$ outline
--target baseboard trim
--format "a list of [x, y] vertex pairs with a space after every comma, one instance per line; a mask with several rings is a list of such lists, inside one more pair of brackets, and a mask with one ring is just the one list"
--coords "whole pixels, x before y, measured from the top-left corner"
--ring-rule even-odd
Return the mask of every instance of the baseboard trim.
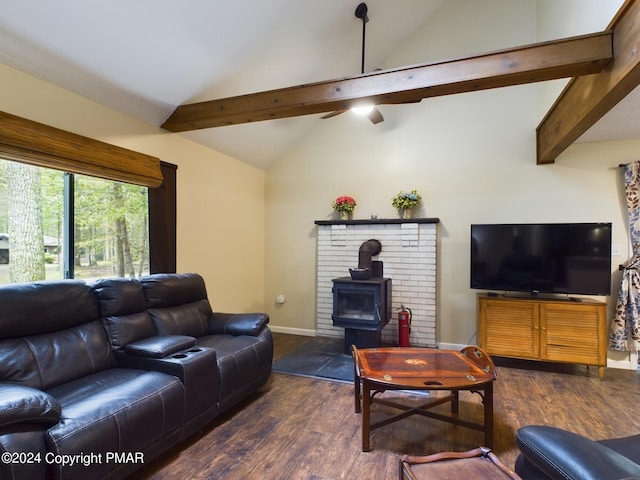
[[313, 337], [317, 336], [316, 330], [304, 329], [289, 327], [280, 326], [269, 324], [269, 328], [276, 333], [282, 333], [295, 335], [308, 336]]
[[633, 368], [631, 361], [619, 361], [607, 359], [607, 366], [608, 368], [612, 368], [629, 370], [633, 370], [636, 368]]

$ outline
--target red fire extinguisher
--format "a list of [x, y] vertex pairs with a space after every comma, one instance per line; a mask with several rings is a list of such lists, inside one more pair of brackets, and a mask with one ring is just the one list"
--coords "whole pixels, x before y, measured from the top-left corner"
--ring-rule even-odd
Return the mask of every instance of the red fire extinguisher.
[[398, 314], [398, 339], [400, 347], [409, 347], [409, 343], [410, 327], [412, 318], [412, 314], [411, 310], [403, 305], [401, 305]]

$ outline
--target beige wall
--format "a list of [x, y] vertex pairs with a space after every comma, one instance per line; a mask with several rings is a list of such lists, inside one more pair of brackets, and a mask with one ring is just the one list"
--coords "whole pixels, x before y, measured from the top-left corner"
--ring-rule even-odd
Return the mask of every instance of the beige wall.
[[162, 160], [178, 165], [177, 238], [177, 267], [179, 272], [198, 272], [205, 277], [210, 299], [216, 310], [233, 311], [263, 310], [264, 284], [264, 172], [151, 125], [141, 122], [4, 66], [0, 65], [2, 84], [0, 91], [0, 110], [90, 137], [159, 157]]
[[[446, 344], [464, 344], [475, 341], [475, 292], [469, 288], [469, 229], [472, 222], [575, 222], [594, 221], [613, 222], [614, 242], [622, 245], [625, 256], [612, 258], [612, 273], [626, 258], [625, 216], [621, 205], [618, 163], [634, 160], [640, 141], [574, 145], [553, 165], [535, 166], [535, 129], [553, 99], [541, 108], [537, 84], [425, 100], [415, 105], [380, 107], [386, 121], [376, 126], [349, 113], [324, 121], [318, 120], [318, 128], [266, 172], [266, 258], [265, 304], [274, 325], [307, 333], [315, 330], [315, 220], [331, 218], [331, 201], [339, 195], [351, 194], [359, 201], [353, 218], [368, 218], [375, 213], [380, 218], [396, 218], [390, 198], [400, 190], [418, 189], [423, 197], [423, 217], [439, 217], [439, 303], [438, 340]], [[437, 17], [385, 63], [387, 67], [483, 52], [537, 41], [536, 4], [527, 0], [459, 1], [447, 1]], [[287, 297], [285, 305], [274, 304], [277, 293]]]
[[[617, 266], [628, 258], [618, 164], [638, 159], [640, 140], [575, 145], [562, 154], [555, 165], [535, 166], [535, 128], [557, 93], [558, 85], [524, 86], [426, 100], [414, 105], [381, 107], [386, 122], [375, 126], [348, 113], [322, 122], [265, 173], [226, 156], [0, 65], [0, 110], [156, 156], [178, 165], [178, 270], [203, 273], [215, 308], [230, 311], [267, 310], [274, 326], [291, 332], [312, 333], [315, 329], [315, 220], [331, 218], [331, 201], [343, 193], [357, 197], [356, 218], [397, 217], [390, 200], [398, 191], [417, 188], [423, 196], [422, 216], [439, 217], [439, 311], [438, 338], [442, 343], [461, 344], [475, 341], [475, 293], [468, 288], [469, 262], [469, 224], [478, 222], [613, 221], [615, 243], [622, 245], [623, 255], [612, 259], [613, 289], [617, 289]], [[604, 28], [616, 7], [600, 0], [540, 0], [536, 3], [528, 0], [448, 0], [437, 16], [381, 66], [390, 67], [482, 52]], [[574, 12], [603, 12], [602, 26], [586, 21]], [[554, 10], [560, 3], [569, 22], [556, 22]], [[287, 303], [276, 305], [276, 295], [285, 294]]]

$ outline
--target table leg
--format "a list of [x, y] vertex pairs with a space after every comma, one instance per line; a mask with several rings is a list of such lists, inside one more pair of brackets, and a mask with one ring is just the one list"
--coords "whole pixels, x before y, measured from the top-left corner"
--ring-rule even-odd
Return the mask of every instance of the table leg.
[[370, 389], [368, 384], [365, 380], [362, 384], [362, 425], [361, 429], [362, 433], [362, 451], [366, 452], [370, 451], [370, 410], [371, 406]]
[[451, 404], [451, 412], [457, 414], [459, 411], [459, 391], [457, 390], [452, 390], [451, 393], [452, 397]]
[[485, 439], [485, 446], [493, 450], [494, 426], [493, 419], [494, 421], [493, 408], [493, 382], [490, 382], [485, 385], [483, 402], [484, 406], [484, 417]]
[[354, 378], [354, 382], [355, 412], [360, 414], [361, 410], [361, 379], [359, 375], [359, 370], [357, 366], [358, 359], [357, 358], [357, 347], [354, 345], [351, 346], [352, 351]]
[[354, 366], [354, 392], [355, 410], [356, 414], [361, 412], [361, 380], [356, 371]]

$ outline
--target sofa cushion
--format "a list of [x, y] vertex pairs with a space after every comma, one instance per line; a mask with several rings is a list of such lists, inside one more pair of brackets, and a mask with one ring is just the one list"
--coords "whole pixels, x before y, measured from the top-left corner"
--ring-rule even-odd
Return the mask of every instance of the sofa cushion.
[[135, 279], [119, 278], [110, 278], [97, 280], [92, 286], [93, 290], [97, 296], [101, 317], [105, 317], [113, 315], [124, 315], [141, 312], [146, 309], [146, 302], [143, 291], [142, 286], [139, 281]]
[[[59, 454], [77, 454], [81, 452], [102, 453], [103, 460], [107, 452], [143, 452], [152, 450], [155, 444], [167, 437], [178, 437], [185, 409], [184, 387], [176, 377], [158, 372], [148, 372], [130, 369], [118, 368], [104, 371], [51, 389], [47, 392], [57, 398], [62, 407], [62, 420], [48, 430], [45, 439], [50, 451]], [[86, 479], [86, 468], [81, 464], [54, 473], [55, 478]], [[92, 465], [91, 478], [101, 478], [111, 472], [117, 465], [106, 463]], [[54, 469], [61, 469], [61, 465], [54, 465]]]
[[170, 307], [158, 308], [149, 308], [148, 310], [158, 335], [183, 335], [195, 337], [200, 337], [208, 333], [208, 320], [211, 315], [211, 309], [207, 300], [201, 300], [192, 303]]
[[156, 330], [151, 317], [148, 311], [119, 316], [110, 316], [102, 318], [102, 323], [108, 334], [109, 340], [114, 350], [118, 350], [133, 342], [156, 335]]
[[91, 285], [97, 297], [103, 324], [108, 333], [110, 342], [115, 350], [122, 348], [128, 344], [146, 338], [154, 336], [156, 332], [152, 319], [146, 309], [146, 302], [140, 281], [133, 279], [113, 278], [99, 280]]
[[54, 332], [94, 320], [98, 318], [98, 306], [91, 288], [80, 280], [62, 280], [27, 283], [6, 284], [0, 286], [0, 339], [6, 339]]
[[147, 276], [140, 279], [144, 292], [149, 313], [152, 319], [158, 335], [186, 335], [198, 338], [209, 333], [209, 320], [212, 314], [203, 279], [200, 275], [189, 273], [184, 274], [159, 274]]
[[271, 372], [273, 353], [273, 343], [270, 329], [264, 329], [259, 336], [209, 335], [197, 339], [197, 345], [214, 349], [217, 355], [217, 362], [219, 374], [219, 400], [221, 411], [241, 400], [249, 394], [253, 392], [267, 381]]
[[116, 366], [116, 362], [104, 328], [98, 320], [55, 332], [14, 339], [0, 340], [0, 381], [7, 381], [42, 390]]
[[193, 273], [186, 273], [182, 274], [157, 274], [141, 277], [140, 282], [143, 287], [148, 308], [156, 308], [169, 307], [196, 302], [200, 300], [207, 299], [207, 294], [205, 284], [203, 279], [200, 275]]

